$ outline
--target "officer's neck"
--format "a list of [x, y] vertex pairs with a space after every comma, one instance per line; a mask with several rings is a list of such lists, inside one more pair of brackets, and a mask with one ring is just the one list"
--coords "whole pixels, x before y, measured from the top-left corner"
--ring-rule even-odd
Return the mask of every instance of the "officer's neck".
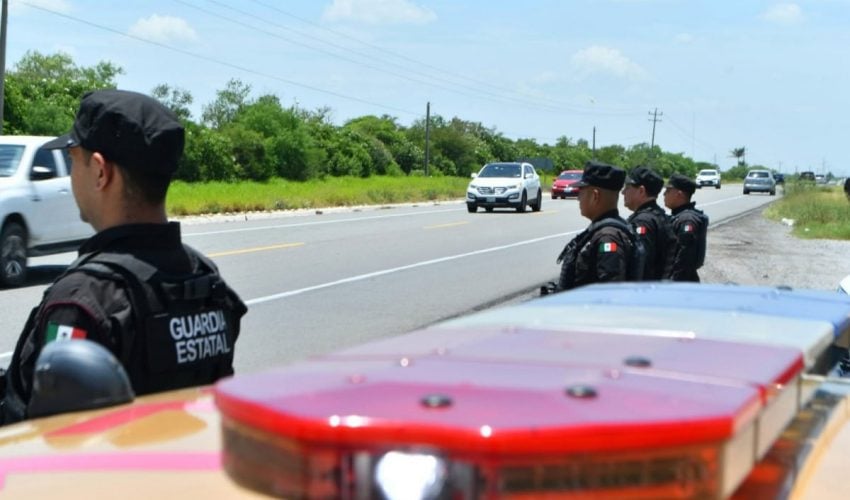
[[164, 204], [150, 205], [128, 207], [124, 207], [120, 210], [110, 211], [104, 214], [97, 223], [91, 224], [97, 232], [114, 227], [132, 224], [166, 224], [168, 220]]

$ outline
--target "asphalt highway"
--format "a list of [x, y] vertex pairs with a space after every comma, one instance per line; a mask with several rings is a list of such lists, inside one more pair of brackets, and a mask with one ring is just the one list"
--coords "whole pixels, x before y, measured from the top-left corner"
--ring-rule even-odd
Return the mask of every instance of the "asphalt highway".
[[[461, 201], [410, 205], [216, 218], [183, 220], [182, 227], [185, 241], [214, 259], [226, 279], [249, 306], [236, 347], [236, 370], [242, 373], [261, 370], [370, 340], [399, 334], [529, 294], [541, 284], [556, 277], [559, 269], [554, 260], [566, 242], [589, 223], [580, 216], [576, 200], [553, 200], [546, 197], [541, 212], [518, 213], [507, 209], [469, 214]], [[29, 284], [17, 289], [0, 289], [0, 367], [6, 364], [29, 311], [38, 302], [48, 283], [76, 257], [73, 253], [31, 259]], [[702, 189], [695, 194], [696, 205], [704, 209], [715, 224], [749, 212], [776, 199], [766, 195], [742, 195], [740, 185], [726, 185], [722, 190]]]

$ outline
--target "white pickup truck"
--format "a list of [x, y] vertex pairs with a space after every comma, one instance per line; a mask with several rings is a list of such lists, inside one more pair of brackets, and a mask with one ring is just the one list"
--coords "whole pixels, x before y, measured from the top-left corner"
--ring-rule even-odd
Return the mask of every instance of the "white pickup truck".
[[70, 178], [71, 162], [65, 150], [45, 150], [40, 147], [53, 137], [24, 136], [0, 136], [0, 251], [0, 286], [19, 286], [26, 281], [27, 257], [75, 250], [83, 240], [94, 234], [91, 226], [80, 220], [79, 212], [72, 194]]

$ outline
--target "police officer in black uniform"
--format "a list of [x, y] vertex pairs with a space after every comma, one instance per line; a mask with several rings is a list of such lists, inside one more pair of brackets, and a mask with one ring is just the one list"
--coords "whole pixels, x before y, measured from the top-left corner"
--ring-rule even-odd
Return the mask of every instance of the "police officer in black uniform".
[[561, 263], [561, 271], [557, 285], [549, 288], [548, 292], [561, 291], [592, 283], [625, 281], [630, 278], [630, 262], [633, 246], [633, 236], [627, 222], [620, 217], [617, 209], [619, 193], [624, 183], [625, 171], [614, 166], [596, 162], [588, 162], [583, 172], [581, 180], [575, 185], [579, 187], [578, 201], [581, 214], [592, 222], [590, 226], [568, 243], [556, 262]]
[[136, 395], [210, 383], [233, 373], [234, 346], [246, 306], [221, 278], [213, 262], [181, 242], [180, 223], [167, 221], [165, 206], [166, 192], [184, 148], [184, 130], [176, 115], [157, 101], [139, 93], [116, 90], [104, 90], [87, 93], [82, 99], [71, 132], [48, 143], [45, 148], [66, 148], [72, 160], [71, 185], [82, 219], [91, 224], [97, 233], [80, 247], [78, 259], [47, 289], [40, 304], [33, 309], [16, 346], [5, 379], [5, 390], [0, 415], [6, 424], [26, 418], [36, 358], [46, 343], [84, 337], [97, 342], [109, 349], [124, 366]]
[[640, 166], [635, 168], [628, 174], [622, 191], [625, 206], [633, 212], [627, 220], [633, 226], [638, 239], [643, 243], [646, 253], [645, 265], [643, 275], [643, 280], [659, 280], [663, 279], [668, 256], [668, 248], [673, 238], [669, 215], [657, 204], [657, 197], [664, 184], [663, 178], [649, 167]]
[[670, 247], [668, 262], [665, 272], [665, 278], [675, 281], [689, 281], [696, 282], [700, 281], [697, 271], [703, 264], [705, 256], [707, 231], [709, 219], [703, 212], [695, 208], [695, 202], [690, 200], [696, 189], [696, 183], [688, 177], [680, 174], [673, 174], [668, 181], [664, 195], [665, 206], [672, 210], [671, 222], [674, 238]]

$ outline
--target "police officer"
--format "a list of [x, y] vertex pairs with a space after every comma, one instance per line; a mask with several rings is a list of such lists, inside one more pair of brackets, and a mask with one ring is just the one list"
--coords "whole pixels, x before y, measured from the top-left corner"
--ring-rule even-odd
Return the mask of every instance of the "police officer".
[[46, 144], [46, 148], [67, 149], [72, 161], [71, 185], [82, 219], [91, 224], [97, 233], [79, 248], [79, 257], [46, 291], [40, 304], [32, 311], [15, 348], [5, 380], [2, 414], [3, 424], [26, 418], [36, 358], [46, 343], [77, 338], [93, 340], [108, 348], [124, 365], [136, 395], [210, 383], [233, 373], [234, 344], [246, 306], [222, 280], [213, 262], [181, 242], [180, 223], [167, 221], [165, 206], [166, 193], [184, 148], [184, 130], [174, 113], [149, 96], [121, 90], [99, 90], [83, 95], [71, 132]]
[[668, 181], [664, 194], [665, 205], [672, 210], [671, 223], [674, 239], [670, 244], [668, 263], [665, 270], [665, 278], [677, 281], [689, 281], [696, 282], [700, 281], [697, 271], [703, 264], [705, 256], [707, 231], [709, 221], [707, 216], [701, 211], [695, 208], [695, 202], [690, 200], [696, 189], [696, 183], [688, 177], [680, 174], [673, 174]]
[[561, 264], [561, 271], [556, 288], [548, 291], [561, 291], [592, 283], [624, 281], [630, 278], [630, 259], [632, 255], [633, 243], [630, 227], [619, 215], [617, 207], [620, 189], [624, 186], [625, 171], [614, 166], [596, 162], [588, 162], [583, 172], [581, 180], [575, 184], [579, 188], [578, 201], [581, 214], [592, 222], [588, 228], [571, 240], [559, 257], [557, 262]]
[[625, 206], [634, 212], [628, 217], [628, 222], [633, 226], [638, 239], [644, 244], [646, 255], [643, 277], [644, 280], [659, 280], [663, 279], [668, 253], [668, 248], [673, 237], [671, 232], [670, 219], [664, 210], [657, 203], [656, 199], [664, 184], [663, 178], [650, 168], [640, 166], [635, 168], [628, 174], [622, 191]]

